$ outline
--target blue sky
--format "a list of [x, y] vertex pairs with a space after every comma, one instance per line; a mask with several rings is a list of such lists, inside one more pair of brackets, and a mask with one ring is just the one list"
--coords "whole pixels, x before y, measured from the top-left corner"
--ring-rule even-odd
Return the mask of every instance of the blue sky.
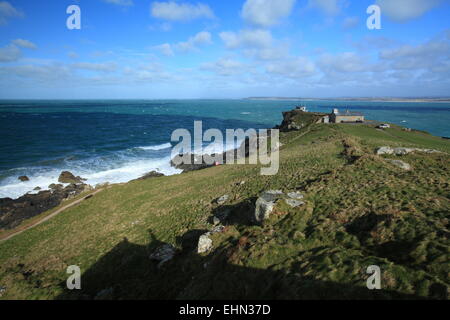
[[[205, 1], [91, 0], [14, 0], [0, 1], [0, 98], [110, 99], [219, 98], [239, 98], [252, 96], [327, 97], [358, 96], [450, 96], [450, 0], [249, 0]], [[377, 4], [381, 9], [382, 30], [369, 30], [366, 25], [368, 6]], [[70, 30], [66, 27], [67, 7], [75, 4], [81, 8], [81, 30]]]

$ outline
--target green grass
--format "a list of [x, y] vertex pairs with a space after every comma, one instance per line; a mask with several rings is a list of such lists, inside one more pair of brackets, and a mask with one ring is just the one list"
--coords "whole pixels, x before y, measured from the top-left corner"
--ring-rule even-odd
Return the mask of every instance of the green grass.
[[[427, 298], [448, 299], [449, 281], [449, 251], [448, 228], [450, 207], [448, 183], [450, 179], [448, 154], [413, 154], [399, 158], [413, 166], [414, 170], [407, 172], [393, 166], [374, 154], [375, 148], [381, 146], [413, 146], [449, 151], [450, 142], [422, 133], [400, 131], [398, 127], [384, 132], [365, 125], [332, 125], [314, 124], [300, 131], [283, 133], [280, 172], [274, 176], [259, 176], [259, 165], [227, 165], [175, 176], [157, 178], [114, 186], [28, 231], [0, 244], [0, 286], [8, 287], [1, 299], [92, 299], [100, 290], [112, 288], [112, 294], [106, 298], [123, 299], [161, 299], [274, 298], [278, 299], [355, 298], [362, 299], [397, 298], [404, 299]], [[299, 190], [305, 194], [305, 206], [293, 209], [280, 202], [270, 219], [262, 226], [251, 225], [249, 218], [254, 209], [254, 201], [261, 192], [268, 189]], [[197, 255], [194, 251], [199, 234], [212, 228], [208, 218], [227, 207], [232, 213], [225, 232], [213, 236], [214, 250], [209, 254]], [[161, 243], [171, 243], [179, 249], [179, 254], [159, 270], [148, 258], [149, 253]], [[66, 269], [70, 265], [79, 265], [83, 271], [81, 291], [71, 292], [65, 289]], [[366, 289], [366, 268], [374, 263], [382, 269], [382, 290], [374, 292]], [[211, 203], [214, 199], [225, 194], [230, 194], [230, 201], [221, 208]], [[241, 181], [247, 181], [244, 185], [235, 185]]]

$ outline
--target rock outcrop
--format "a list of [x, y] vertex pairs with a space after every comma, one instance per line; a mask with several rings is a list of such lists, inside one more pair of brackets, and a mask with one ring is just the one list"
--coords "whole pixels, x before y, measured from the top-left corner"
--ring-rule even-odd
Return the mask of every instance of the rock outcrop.
[[306, 203], [300, 200], [304, 198], [304, 195], [299, 192], [290, 192], [285, 195], [282, 191], [278, 190], [271, 190], [263, 192], [257, 200], [255, 206], [255, 211], [252, 219], [256, 224], [261, 224], [270, 217], [270, 215], [273, 211], [276, 205], [277, 201], [283, 199], [290, 207], [295, 208], [300, 207]]
[[303, 201], [301, 201], [293, 199], [285, 199], [286, 205], [287, 203], [290, 207], [295, 208], [299, 207], [305, 204]]
[[377, 149], [376, 154], [379, 155], [392, 155], [394, 153], [394, 149], [390, 147], [381, 147]]
[[386, 161], [404, 170], [408, 171], [412, 170], [412, 166], [405, 162], [400, 160], [386, 159]]
[[219, 205], [223, 205], [225, 203], [229, 200], [229, 195], [224, 195], [214, 200], [215, 203]]
[[407, 148], [401, 147], [393, 148], [388, 146], [384, 146], [377, 149], [376, 154], [379, 155], [395, 155], [399, 156], [406, 155], [411, 153], [418, 152], [430, 154], [435, 153], [442, 153], [439, 151], [431, 149], [411, 148]]
[[78, 176], [76, 178], [71, 172], [67, 171], [63, 171], [60, 175], [58, 179], [58, 182], [63, 183], [76, 184], [83, 183], [84, 179]]
[[31, 218], [56, 207], [64, 200], [72, 198], [83, 192], [89, 190], [90, 186], [83, 184], [71, 184], [65, 188], [61, 185], [52, 185], [48, 187], [52, 190], [41, 191], [35, 194], [27, 194], [15, 200], [7, 198], [0, 199], [0, 229], [11, 229], [17, 226], [24, 220]]
[[164, 244], [156, 249], [149, 257], [152, 260], [158, 261], [158, 268], [159, 268], [165, 263], [169, 261], [174, 257], [176, 253], [176, 249], [170, 244]]
[[275, 206], [276, 201], [283, 197], [283, 192], [279, 190], [272, 190], [262, 193], [256, 202], [256, 206], [254, 215], [253, 220], [257, 223], [261, 224], [267, 219], [268, 219], [273, 210]]
[[198, 242], [197, 253], [200, 254], [208, 252], [212, 249], [213, 245], [213, 243], [210, 237], [211, 234], [210, 233], [206, 233], [206, 234], [201, 235]]
[[[201, 155], [191, 154], [186, 154], [184, 155], [178, 155], [174, 157], [171, 161], [171, 166], [184, 171], [183, 172], [183, 173], [205, 169], [214, 166], [206, 163]], [[182, 160], [186, 158], [191, 159], [188, 161], [184, 161]]]
[[280, 126], [275, 127], [283, 132], [296, 131], [300, 130], [308, 126], [309, 124], [318, 122], [325, 114], [310, 112], [305, 112], [299, 109], [295, 109], [287, 112], [283, 112], [283, 120]]
[[29, 177], [25, 176], [21, 176], [17, 179], [23, 182], [25, 182], [30, 181]]
[[[257, 153], [262, 143], [271, 136], [271, 132], [270, 128], [267, 132], [267, 137], [263, 137], [259, 135], [254, 135], [245, 138], [245, 139], [238, 148], [230, 150], [220, 154], [210, 154], [209, 156], [221, 160], [214, 164], [210, 164], [205, 161], [204, 155], [192, 154], [189, 153], [185, 154], [180, 154], [171, 159], [171, 166], [184, 171], [182, 173], [200, 170], [212, 167], [218, 164], [220, 165], [230, 163], [234, 163], [237, 159], [247, 158]], [[277, 148], [281, 147], [281, 143], [275, 147]]]
[[197, 249], [197, 253], [199, 254], [206, 253], [212, 250], [213, 246], [213, 242], [211, 238], [212, 234], [220, 233], [224, 231], [225, 227], [221, 225], [217, 226], [215, 226], [212, 230], [200, 236], [198, 242]]
[[137, 179], [136, 179], [129, 182], [136, 181], [140, 181], [149, 179], [154, 178], [161, 177], [165, 176], [165, 175], [156, 171], [152, 171], [148, 173], [147, 173], [141, 177]]

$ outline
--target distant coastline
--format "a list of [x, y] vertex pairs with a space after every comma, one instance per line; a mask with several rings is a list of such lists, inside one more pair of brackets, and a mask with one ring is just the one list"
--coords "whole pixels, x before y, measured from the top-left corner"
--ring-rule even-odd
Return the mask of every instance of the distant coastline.
[[248, 97], [243, 100], [265, 100], [274, 101], [278, 100], [283, 101], [283, 100], [292, 101], [297, 101], [295, 100], [304, 101], [352, 101], [375, 102], [413, 102], [422, 103], [426, 102], [441, 103], [450, 103], [450, 97], [440, 97], [436, 98], [430, 97], [407, 97], [403, 98], [387, 97], [350, 97], [328, 98], [317, 98], [295, 97]]

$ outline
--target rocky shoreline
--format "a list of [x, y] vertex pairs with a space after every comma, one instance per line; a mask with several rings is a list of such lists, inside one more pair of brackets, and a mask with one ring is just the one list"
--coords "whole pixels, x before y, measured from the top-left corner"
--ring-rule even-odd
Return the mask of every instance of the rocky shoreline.
[[[82, 193], [94, 190], [100, 186], [92, 186], [85, 183], [86, 180], [67, 171], [62, 171], [58, 179], [59, 184], [52, 184], [48, 186], [48, 190], [34, 189], [37, 193], [28, 193], [22, 196], [17, 199], [5, 198], [0, 199], [0, 230], [4, 229], [9, 230], [14, 228], [24, 221], [59, 206], [62, 202], [76, 197]], [[170, 163], [172, 167], [180, 170], [185, 173], [204, 169], [219, 165], [227, 164], [228, 162], [235, 163], [238, 159], [247, 158], [253, 155], [259, 149], [262, 139], [258, 134], [246, 138], [238, 148], [232, 149], [219, 154], [210, 154], [205, 156], [213, 157], [221, 160], [213, 164], [207, 163], [204, 158], [205, 155], [189, 154], [181, 154], [171, 159]], [[281, 124], [273, 128], [285, 132], [296, 130], [301, 130], [306, 124], [295, 122], [296, 117], [301, 111], [297, 110], [294, 110], [283, 113], [283, 120]], [[164, 174], [154, 171], [152, 171], [137, 179], [131, 180], [129, 182], [144, 180], [164, 176]], [[31, 180], [26, 176], [17, 177], [22, 183]], [[312, 116], [318, 119], [320, 115], [313, 113]], [[271, 135], [271, 129], [268, 129], [267, 136]], [[182, 161], [186, 159], [190, 159], [190, 161]], [[103, 185], [109, 185], [108, 182]]]
[[[76, 197], [82, 193], [91, 191], [101, 186], [94, 187], [85, 183], [86, 180], [67, 171], [62, 171], [58, 179], [59, 184], [52, 184], [48, 186], [48, 190], [42, 190], [38, 187], [34, 189], [38, 193], [28, 193], [16, 199], [4, 198], [0, 198], [0, 230], [10, 230], [20, 225], [23, 221], [34, 217], [58, 206], [64, 201], [72, 199]], [[217, 165], [225, 164], [231, 160], [233, 162], [241, 158], [246, 158], [252, 155], [251, 150], [258, 150], [260, 143], [260, 137], [256, 134], [255, 136], [247, 137], [240, 147], [227, 151], [221, 154], [210, 154], [209, 157], [217, 157], [224, 160], [211, 165], [205, 162], [203, 156], [192, 154], [181, 154], [171, 160], [171, 166], [182, 171], [183, 173], [205, 169]], [[129, 182], [137, 181], [160, 177], [165, 175], [154, 170], [137, 179], [131, 180]], [[30, 181], [30, 177], [22, 176], [17, 178], [23, 182]], [[185, 157], [191, 158], [187, 165], [180, 160]], [[109, 183], [104, 184], [109, 186]], [[270, 129], [268, 133], [270, 136]]]
[[[72, 199], [82, 193], [95, 189], [91, 186], [84, 183], [85, 180], [80, 177], [75, 177], [71, 172], [63, 171], [58, 180], [59, 184], [53, 184], [49, 185], [49, 190], [39, 191], [40, 188], [33, 189], [40, 192], [34, 194], [28, 193], [22, 196], [17, 199], [5, 198], [0, 199], [0, 229], [10, 230], [16, 227], [25, 220], [29, 219], [56, 207], [66, 200]], [[22, 181], [31, 181], [28, 177], [23, 176], [18, 179]], [[65, 183], [69, 185], [64, 186]]]
[[[10, 230], [20, 225], [23, 221], [34, 217], [58, 206], [64, 201], [72, 199], [76, 197], [82, 193], [91, 191], [101, 186], [94, 187], [84, 182], [87, 180], [75, 175], [68, 171], [62, 171], [58, 179], [59, 184], [52, 184], [48, 186], [48, 190], [42, 190], [38, 186], [34, 190], [38, 193], [28, 193], [16, 199], [6, 198], [0, 198], [0, 230]], [[238, 148], [229, 150], [220, 154], [209, 154], [208, 156], [224, 160], [212, 164], [206, 163], [204, 159], [205, 155], [189, 154], [181, 154], [173, 158], [170, 162], [171, 166], [185, 173], [204, 169], [229, 162], [235, 163], [238, 159], [247, 158], [259, 149], [261, 137], [258, 135], [247, 137]], [[288, 131], [298, 129], [292, 127], [293, 119], [298, 110], [295, 110], [283, 113], [284, 118], [282, 124], [273, 128], [283, 131]], [[137, 179], [131, 180], [129, 182], [144, 180], [164, 176], [164, 174], [154, 171], [152, 171]], [[22, 176], [17, 179], [23, 182], [30, 182], [30, 177]], [[268, 129], [267, 136], [271, 135], [271, 129]], [[191, 161], [181, 161], [187, 157]], [[108, 182], [103, 185], [109, 185]]]

